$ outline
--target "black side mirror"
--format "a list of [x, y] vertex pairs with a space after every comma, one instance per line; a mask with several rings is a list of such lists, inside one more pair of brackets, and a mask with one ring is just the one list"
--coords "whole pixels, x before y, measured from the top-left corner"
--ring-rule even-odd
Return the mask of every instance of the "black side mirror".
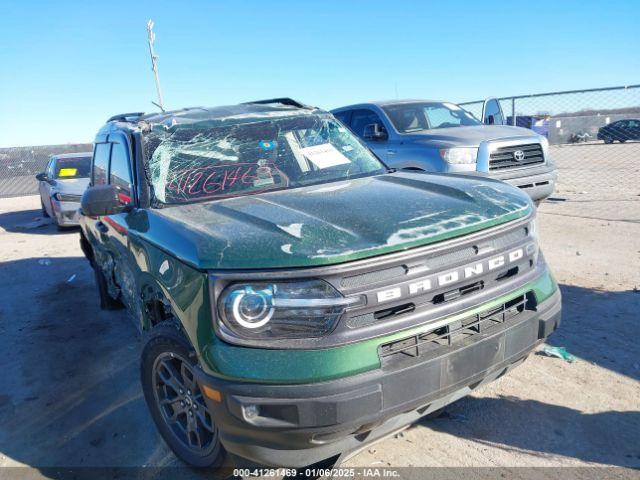
[[384, 128], [378, 123], [372, 123], [374, 124], [369, 124], [365, 126], [363, 136], [364, 140], [369, 140], [380, 141], [388, 139], [388, 135]]
[[118, 198], [118, 193], [117, 188], [113, 185], [98, 185], [87, 188], [81, 198], [81, 209], [83, 214], [92, 217], [117, 214], [124, 210], [125, 206], [121, 204]]
[[36, 174], [35, 178], [39, 181], [48, 181], [48, 178], [45, 172], [41, 172], [37, 174]]

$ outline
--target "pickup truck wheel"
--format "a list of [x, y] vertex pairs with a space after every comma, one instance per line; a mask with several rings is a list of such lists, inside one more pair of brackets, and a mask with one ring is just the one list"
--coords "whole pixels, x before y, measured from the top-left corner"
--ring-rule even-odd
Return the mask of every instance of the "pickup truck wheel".
[[100, 299], [100, 308], [104, 310], [116, 310], [124, 308], [123, 303], [119, 299], [115, 299], [110, 296], [108, 290], [107, 281], [102, 271], [96, 264], [92, 265]]
[[211, 414], [207, 408], [195, 376], [196, 361], [192, 348], [177, 328], [170, 324], [157, 326], [143, 349], [141, 367], [141, 379], [144, 395], [152, 417], [161, 435], [167, 444], [180, 459], [188, 464], [198, 467], [217, 467], [224, 461], [225, 453], [220, 442], [217, 427]]
[[613, 143], [613, 139], [609, 138], [605, 138], [604, 141], [605, 144], [611, 144]]

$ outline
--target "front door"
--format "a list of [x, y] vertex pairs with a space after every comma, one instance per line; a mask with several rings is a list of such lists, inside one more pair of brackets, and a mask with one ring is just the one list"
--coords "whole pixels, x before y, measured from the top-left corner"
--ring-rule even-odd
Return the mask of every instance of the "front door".
[[[135, 263], [130, 254], [128, 217], [131, 209], [125, 209], [122, 213], [101, 217], [98, 226], [102, 233], [106, 252], [112, 263], [112, 274], [115, 285], [119, 291], [121, 300], [129, 307], [129, 311], [139, 315], [139, 303], [135, 288], [136, 280], [131, 266]], [[108, 139], [111, 146], [108, 180], [109, 184], [116, 186], [118, 199], [123, 207], [132, 207], [134, 203], [134, 196], [129, 143], [123, 134], [111, 134]]]

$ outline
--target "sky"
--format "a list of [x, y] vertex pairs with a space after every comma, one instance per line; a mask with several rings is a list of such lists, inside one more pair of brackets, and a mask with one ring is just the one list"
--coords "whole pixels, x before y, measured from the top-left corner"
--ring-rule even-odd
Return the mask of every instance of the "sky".
[[640, 83], [640, 0], [582, 1], [405, 1], [401, 0], [243, 1], [54, 1], [3, 0], [0, 13], [0, 147], [90, 142], [106, 119], [115, 113], [155, 110], [156, 93], [146, 40], [146, 21], [154, 19], [159, 70], [166, 109], [223, 105], [245, 101], [286, 96], [327, 109], [362, 101], [395, 98], [424, 98], [463, 102], [487, 97]]

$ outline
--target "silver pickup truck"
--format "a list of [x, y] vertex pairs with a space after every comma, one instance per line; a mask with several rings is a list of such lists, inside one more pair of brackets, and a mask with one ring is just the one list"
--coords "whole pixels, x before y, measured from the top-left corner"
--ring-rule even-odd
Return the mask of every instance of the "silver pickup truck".
[[[555, 164], [549, 157], [548, 140], [529, 129], [502, 125], [485, 125], [464, 109], [453, 103], [423, 100], [396, 100], [364, 103], [347, 106], [332, 110], [333, 114], [365, 142], [379, 158], [393, 168], [462, 174], [480, 175], [504, 181], [524, 190], [537, 205], [553, 193], [557, 175]], [[489, 123], [493, 123], [494, 117], [489, 115]]]

